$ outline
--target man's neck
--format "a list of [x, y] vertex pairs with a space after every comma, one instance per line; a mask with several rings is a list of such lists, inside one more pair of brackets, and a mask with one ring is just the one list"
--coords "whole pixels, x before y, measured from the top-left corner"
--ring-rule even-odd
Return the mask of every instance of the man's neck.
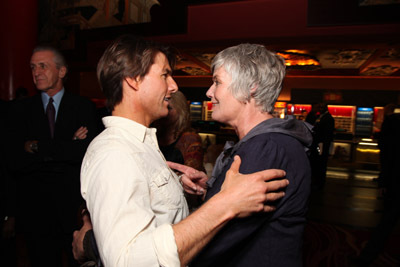
[[47, 91], [44, 92], [50, 97], [53, 97], [55, 95], [63, 89], [63, 86], [55, 88], [48, 89]]
[[147, 122], [145, 118], [144, 113], [139, 110], [137, 110], [136, 106], [123, 100], [123, 101], [115, 106], [111, 114], [114, 116], [122, 117], [136, 122], [145, 126], [145, 127], [149, 127], [149, 126], [151, 122]]

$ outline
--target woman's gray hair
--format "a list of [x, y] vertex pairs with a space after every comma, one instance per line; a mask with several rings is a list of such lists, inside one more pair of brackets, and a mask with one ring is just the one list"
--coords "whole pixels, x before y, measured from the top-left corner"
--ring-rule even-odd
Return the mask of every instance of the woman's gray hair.
[[218, 53], [213, 59], [211, 67], [213, 73], [221, 67], [231, 76], [232, 80], [231, 84], [228, 88], [236, 99], [244, 102], [249, 101], [251, 97], [254, 98], [256, 104], [262, 111], [272, 113], [274, 109], [274, 106], [282, 88], [282, 83], [285, 76], [285, 63], [282, 57], [266, 49], [265, 46], [257, 44], [241, 44], [236, 46], [230, 47]]

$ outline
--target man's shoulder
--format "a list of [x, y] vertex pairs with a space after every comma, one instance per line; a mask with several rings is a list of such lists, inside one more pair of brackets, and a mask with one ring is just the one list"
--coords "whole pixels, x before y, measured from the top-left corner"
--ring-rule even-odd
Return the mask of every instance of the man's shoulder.
[[87, 97], [83, 96], [73, 93], [66, 91], [65, 90], [63, 97], [63, 101], [71, 103], [74, 103], [84, 105], [89, 105], [94, 107], [94, 103]]
[[136, 144], [129, 140], [121, 137], [121, 135], [118, 131], [118, 129], [105, 129], [98, 135], [94, 138], [88, 148], [88, 151], [94, 151], [104, 153], [110, 153], [111, 151], [115, 151], [120, 153], [135, 154], [133, 153], [141, 151], [140, 144]]

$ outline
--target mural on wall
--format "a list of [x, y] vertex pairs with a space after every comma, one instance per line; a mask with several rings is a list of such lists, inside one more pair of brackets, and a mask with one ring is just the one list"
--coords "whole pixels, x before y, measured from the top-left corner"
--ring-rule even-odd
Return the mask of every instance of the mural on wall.
[[192, 75], [194, 76], [211, 75], [209, 69], [203, 67], [195, 62], [186, 54], [180, 54], [177, 59], [177, 61], [174, 72], [174, 75]]
[[211, 61], [215, 56], [217, 52], [212, 52], [190, 51], [184, 51], [179, 54], [177, 62], [175, 69], [175, 75], [211, 75]]
[[[340, 75], [341, 71], [346, 75], [352, 70], [352, 75], [373, 76], [389, 76], [393, 75], [398, 76], [400, 73], [400, 49], [396, 48], [389, 48], [387, 49], [349, 49], [305, 50], [281, 50], [276, 52], [284, 57], [286, 62], [287, 70], [301, 70], [303, 75], [313, 75], [313, 71], [324, 70], [328, 71], [330, 70], [334, 71], [335, 75]], [[180, 76], [194, 76], [211, 75], [211, 62], [217, 52], [197, 50], [188, 50], [180, 51], [174, 74]], [[327, 71], [323, 73], [329, 75]]]
[[316, 53], [316, 56], [320, 62], [323, 68], [340, 68], [351, 69], [358, 68], [365, 63], [368, 58], [374, 53], [374, 50], [346, 49], [341, 50], [330, 50], [320, 51]]
[[361, 73], [361, 75], [366, 76], [388, 76], [400, 70], [400, 49], [397, 49], [393, 48], [384, 52], [381, 56], [377, 57], [374, 61], [369, 64], [367, 68], [364, 69]]
[[82, 30], [124, 25], [129, 24], [146, 23], [151, 21], [150, 9], [155, 5], [160, 5], [159, 1], [155, 0], [69, 0], [65, 1], [55, 0], [41, 0], [39, 3], [39, 38], [41, 42], [53, 43], [64, 49], [73, 48], [74, 40], [74, 29]]
[[70, 24], [79, 25], [80, 29], [88, 29], [129, 24], [151, 22], [150, 10], [153, 5], [159, 5], [160, 3], [156, 0], [76, 0], [71, 3], [68, 1], [59, 1], [56, 11], [59, 15], [60, 19], [66, 24]]

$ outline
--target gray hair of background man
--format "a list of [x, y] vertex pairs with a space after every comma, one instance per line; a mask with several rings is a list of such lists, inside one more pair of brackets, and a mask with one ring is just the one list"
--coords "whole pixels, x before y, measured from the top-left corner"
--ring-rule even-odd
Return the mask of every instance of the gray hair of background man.
[[48, 45], [38, 45], [33, 49], [33, 53], [44, 51], [49, 51], [53, 52], [54, 56], [54, 61], [58, 70], [59, 69], [62, 67], [65, 67], [68, 71], [68, 66], [66, 62], [65, 58], [61, 52], [56, 48], [52, 46]]
[[230, 47], [218, 53], [213, 59], [211, 67], [213, 73], [221, 67], [231, 76], [232, 82], [229, 88], [232, 94], [237, 100], [245, 102], [249, 100], [253, 97], [257, 106], [263, 111], [273, 113], [275, 103], [282, 89], [282, 84], [286, 71], [284, 59], [280, 56], [266, 49], [265, 46], [257, 44], [241, 44], [236, 46]]

